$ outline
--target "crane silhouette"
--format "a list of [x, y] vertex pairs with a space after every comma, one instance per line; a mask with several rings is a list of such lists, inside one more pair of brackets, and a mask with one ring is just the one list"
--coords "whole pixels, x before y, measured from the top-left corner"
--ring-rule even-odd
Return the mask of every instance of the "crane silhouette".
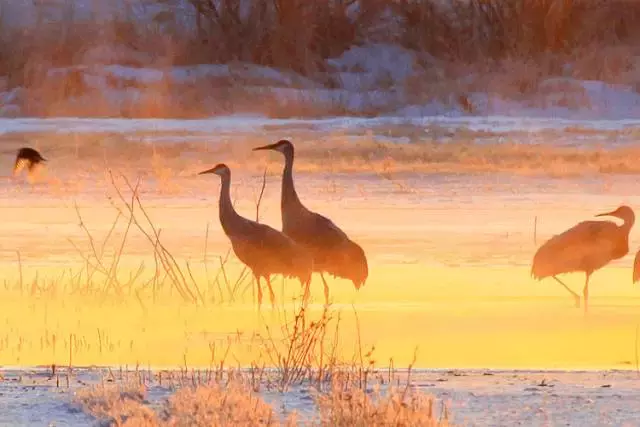
[[635, 256], [633, 270], [633, 281], [631, 282], [636, 283], [639, 279], [640, 281], [640, 249], [636, 254]]
[[262, 302], [262, 290], [260, 284], [260, 279], [265, 278], [270, 294], [271, 303], [273, 308], [275, 299], [270, 278], [271, 274], [281, 274], [285, 276], [298, 278], [304, 288], [308, 288], [312, 273], [312, 257], [305, 249], [281, 232], [267, 225], [250, 220], [239, 215], [235, 210], [231, 202], [230, 191], [231, 172], [228, 166], [224, 164], [219, 164], [214, 167], [199, 173], [200, 175], [212, 173], [219, 176], [221, 180], [221, 187], [219, 201], [219, 218], [224, 232], [230, 240], [235, 254], [251, 271], [257, 283], [258, 291], [258, 307]]
[[[282, 181], [281, 206], [282, 218], [282, 229], [285, 234], [309, 250], [313, 257], [314, 271], [319, 272], [324, 286], [325, 303], [329, 301], [329, 289], [323, 274], [325, 272], [335, 277], [339, 277], [351, 280], [357, 290], [363, 286], [368, 276], [368, 265], [366, 256], [363, 249], [348, 237], [337, 225], [327, 218], [306, 208], [300, 200], [295, 189], [293, 177], [294, 147], [290, 141], [284, 139], [272, 144], [254, 148], [253, 151], [262, 150], [274, 150], [284, 154], [285, 162]], [[309, 291], [307, 287], [305, 301], [309, 295]]]
[[589, 281], [592, 274], [609, 263], [626, 255], [629, 251], [628, 239], [630, 231], [635, 221], [635, 215], [631, 208], [623, 205], [613, 211], [596, 215], [597, 217], [612, 216], [624, 220], [620, 226], [611, 221], [583, 221], [562, 233], [554, 236], [544, 243], [534, 255], [531, 272], [532, 276], [536, 279], [541, 280], [547, 277], [552, 277], [574, 296], [576, 303], [576, 307], [580, 307], [580, 296], [569, 288], [566, 284], [556, 277], [560, 274], [574, 272], [584, 272], [586, 276], [583, 292], [585, 314], [588, 310]]
[[27, 167], [29, 175], [31, 175], [39, 164], [47, 160], [36, 150], [32, 148], [28, 147], [23, 147], [18, 150], [15, 161], [13, 171], [14, 176], [16, 176], [26, 167]]

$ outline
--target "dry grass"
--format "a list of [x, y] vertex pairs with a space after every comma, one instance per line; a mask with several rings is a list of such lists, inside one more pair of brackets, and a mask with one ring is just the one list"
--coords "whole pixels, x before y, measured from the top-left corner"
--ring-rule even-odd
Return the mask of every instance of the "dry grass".
[[435, 415], [435, 403], [433, 398], [422, 393], [408, 388], [401, 390], [391, 387], [386, 393], [382, 393], [377, 385], [373, 393], [366, 392], [359, 388], [354, 388], [334, 381], [330, 393], [321, 395], [318, 400], [318, 406], [322, 426], [328, 426], [345, 427], [356, 426], [360, 427], [371, 426], [381, 427], [386, 426], [411, 426], [445, 427], [449, 424], [445, 408], [442, 419]]
[[228, 425], [241, 426], [274, 426], [281, 425], [273, 408], [251, 392], [247, 387], [236, 381], [232, 381], [225, 386], [218, 385], [204, 386], [199, 386], [195, 388], [184, 388], [177, 391], [168, 401], [162, 415], [163, 421], [162, 425], [171, 426], [224, 426]]
[[145, 406], [146, 391], [144, 386], [133, 383], [111, 384], [81, 389], [76, 393], [75, 400], [83, 410], [94, 417], [111, 425], [120, 426], [153, 426], [158, 425], [158, 419], [153, 410]]
[[284, 417], [279, 417], [273, 407], [256, 394], [239, 379], [233, 379], [223, 385], [216, 383], [181, 387], [163, 403], [161, 409], [155, 410], [148, 406], [145, 389], [137, 385], [121, 386], [110, 384], [81, 389], [76, 394], [75, 400], [86, 413], [109, 425], [134, 427], [141, 426], [158, 427], [203, 426], [287, 426], [304, 425], [321, 427], [374, 426], [432, 426], [445, 427], [449, 425], [446, 409], [441, 417], [434, 415], [436, 403], [432, 397], [406, 387], [402, 392], [392, 387], [386, 392], [381, 392], [379, 387], [372, 393], [341, 383], [331, 385], [328, 392], [320, 394], [316, 400], [318, 414], [302, 421], [295, 411]]
[[[402, 128], [388, 130], [389, 136], [409, 138], [410, 143], [382, 142], [367, 134], [344, 135], [339, 133], [318, 135], [309, 131], [293, 131], [293, 142], [297, 141], [296, 172], [303, 174], [309, 173], [330, 174], [351, 173], [374, 174], [384, 179], [400, 183], [402, 177], [416, 173], [427, 174], [450, 173], [500, 173], [562, 177], [617, 174], [640, 174], [640, 166], [633, 160], [640, 155], [640, 150], [633, 144], [613, 146], [591, 144], [586, 146], [557, 145], [558, 134], [553, 132], [539, 132], [535, 133], [536, 142], [529, 142], [532, 135], [515, 132], [507, 134], [459, 130], [455, 132], [440, 130], [435, 126], [428, 131], [432, 136], [425, 137], [424, 129]], [[37, 141], [40, 148], [56, 158], [56, 163], [49, 164], [46, 177], [52, 190], [57, 188], [62, 192], [76, 192], [91, 184], [70, 176], [61, 168], [61, 164], [93, 182], [98, 178], [105, 187], [111, 187], [111, 180], [103, 174], [106, 167], [116, 171], [128, 163], [131, 158], [136, 158], [137, 175], [128, 175], [132, 184], [138, 179], [149, 179], [163, 194], [174, 195], [187, 190], [180, 183], [208, 167], [217, 160], [223, 159], [234, 170], [262, 175], [266, 165], [269, 177], [278, 175], [283, 163], [277, 156], [246, 155], [254, 147], [282, 137], [281, 127], [267, 128], [263, 136], [257, 138], [254, 134], [225, 136], [222, 142], [183, 142], [184, 134], [168, 133], [156, 133], [154, 137], [163, 136], [162, 144], [141, 142], [146, 135], [133, 136], [128, 139], [101, 134], [60, 136], [48, 134], [13, 135], [0, 137], [7, 150]], [[633, 139], [636, 135], [633, 131], [609, 132], [610, 140]], [[564, 142], [571, 138], [589, 137], [589, 130], [570, 130], [562, 136]], [[203, 180], [195, 180], [192, 185], [198, 186]], [[121, 219], [130, 217], [125, 210]], [[501, 142], [490, 142], [500, 137]]]

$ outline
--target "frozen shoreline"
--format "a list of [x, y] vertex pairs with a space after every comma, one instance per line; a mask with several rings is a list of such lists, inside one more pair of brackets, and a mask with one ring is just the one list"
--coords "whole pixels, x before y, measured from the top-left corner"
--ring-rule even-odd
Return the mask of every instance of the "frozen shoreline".
[[[633, 424], [636, 420], [636, 411], [633, 402], [640, 390], [635, 372], [612, 371], [583, 372], [515, 370], [498, 371], [490, 370], [413, 370], [414, 387], [435, 397], [438, 412], [443, 402], [447, 407], [450, 419], [454, 424], [475, 425], [510, 426], [518, 424], [537, 425], [551, 422], [555, 425], [576, 425], [587, 426], [607, 424], [620, 425]], [[0, 403], [5, 408], [0, 415], [0, 424], [49, 425], [83, 426], [96, 420], [80, 411], [77, 404], [73, 403], [74, 392], [80, 388], [100, 384], [101, 368], [84, 369], [76, 367], [70, 390], [63, 386], [58, 388], [38, 370], [26, 368], [15, 370], [5, 368], [0, 370], [6, 380], [0, 383]], [[295, 410], [305, 419], [314, 418], [314, 404], [307, 390], [297, 387], [284, 394], [265, 390], [260, 393], [276, 410], [280, 415]], [[148, 406], [156, 408], [171, 394], [170, 389], [156, 385], [149, 386], [147, 394]]]

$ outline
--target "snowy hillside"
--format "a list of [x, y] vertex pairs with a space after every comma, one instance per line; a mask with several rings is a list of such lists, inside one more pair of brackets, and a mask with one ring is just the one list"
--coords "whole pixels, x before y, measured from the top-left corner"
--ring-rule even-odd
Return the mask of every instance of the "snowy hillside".
[[[157, 117], [206, 117], [236, 113], [255, 113], [275, 117], [369, 116], [480, 115], [553, 116], [580, 118], [640, 118], [640, 50], [605, 46], [601, 52], [550, 57], [542, 55], [535, 60], [505, 59], [471, 66], [463, 61], [408, 48], [398, 32], [409, 20], [387, 6], [371, 17], [360, 10], [361, 1], [343, 7], [346, 19], [368, 19], [365, 31], [360, 24], [350, 46], [336, 50], [340, 54], [306, 60], [303, 72], [295, 67], [258, 65], [246, 59], [263, 53], [258, 47], [248, 52], [249, 38], [240, 40], [237, 49], [245, 49], [244, 54], [220, 53], [218, 57], [236, 58], [221, 62], [186, 61], [167, 56], [166, 51], [178, 51], [180, 59], [200, 48], [194, 45], [195, 34], [205, 27], [190, 0], [116, 0], [101, 2], [89, 0], [52, 0], [44, 3], [7, 0], [1, 9], [5, 39], [11, 35], [10, 28], [18, 26], [33, 33], [42, 27], [66, 25], [66, 46], [74, 43], [64, 64], [47, 48], [33, 59], [7, 69], [7, 76], [0, 75], [0, 116]], [[256, 8], [254, 2], [239, 2], [240, 10], [232, 9], [229, 1], [219, 0], [218, 4], [235, 13], [240, 30], [250, 28]], [[205, 54], [213, 58], [237, 38], [209, 37]], [[83, 44], [71, 33], [95, 24], [100, 28], [94, 41]], [[146, 43], [124, 40], [119, 29], [123, 26], [145, 34]], [[275, 59], [273, 51], [257, 62], [288, 64], [286, 53]], [[296, 38], [278, 42], [284, 51], [295, 48], [291, 41]], [[304, 51], [297, 51], [295, 58], [306, 58]], [[183, 45], [172, 48], [181, 37]], [[218, 34], [208, 26], [208, 34]]]

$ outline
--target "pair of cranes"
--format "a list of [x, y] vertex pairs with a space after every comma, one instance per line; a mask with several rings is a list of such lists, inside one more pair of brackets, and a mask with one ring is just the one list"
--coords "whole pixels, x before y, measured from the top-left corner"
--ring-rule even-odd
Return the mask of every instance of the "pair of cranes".
[[219, 205], [219, 217], [223, 230], [231, 242], [234, 253], [252, 271], [258, 287], [258, 306], [262, 301], [261, 279], [265, 278], [270, 294], [272, 307], [275, 300], [270, 278], [272, 273], [297, 278], [304, 288], [303, 302], [308, 302], [312, 272], [318, 272], [323, 282], [325, 303], [329, 303], [329, 288], [323, 273], [351, 280], [357, 290], [365, 283], [368, 276], [368, 263], [364, 250], [333, 222], [328, 218], [310, 210], [304, 206], [297, 195], [293, 179], [294, 145], [289, 141], [284, 139], [272, 144], [255, 148], [252, 150], [272, 150], [282, 153], [285, 159], [282, 181], [281, 198], [282, 232], [271, 227], [243, 217], [237, 213], [231, 203], [230, 192], [231, 171], [227, 165], [220, 164], [199, 174], [213, 173], [221, 178]]
[[[312, 272], [318, 272], [323, 282], [326, 303], [329, 298], [329, 290], [324, 273], [350, 280], [358, 290], [368, 278], [368, 264], [364, 250], [329, 219], [306, 208], [298, 198], [293, 179], [294, 146], [289, 140], [281, 140], [273, 144], [254, 148], [253, 150], [273, 150], [282, 153], [285, 159], [282, 181], [281, 208], [283, 229], [282, 233], [267, 225], [252, 221], [239, 215], [233, 207], [230, 196], [231, 170], [224, 164], [220, 164], [199, 174], [214, 173], [222, 178], [219, 202], [219, 217], [223, 230], [231, 242], [235, 255], [250, 268], [258, 285], [258, 304], [262, 301], [261, 279], [265, 278], [273, 306], [275, 300], [270, 278], [274, 274], [298, 278], [304, 288], [303, 300], [308, 301]], [[614, 260], [624, 257], [629, 251], [629, 233], [635, 222], [635, 214], [631, 208], [623, 205], [613, 211], [596, 215], [617, 217], [623, 221], [621, 225], [608, 221], [584, 221], [546, 241], [535, 253], [530, 274], [536, 279], [553, 278], [573, 296], [576, 306], [580, 307], [581, 297], [556, 276], [572, 272], [585, 272], [585, 284], [583, 289], [584, 311], [588, 312], [589, 282], [592, 274]], [[36, 150], [28, 147], [19, 149], [14, 166], [14, 175], [26, 166], [30, 170], [45, 160]], [[634, 283], [640, 279], [640, 250], [634, 259], [633, 278]]]

